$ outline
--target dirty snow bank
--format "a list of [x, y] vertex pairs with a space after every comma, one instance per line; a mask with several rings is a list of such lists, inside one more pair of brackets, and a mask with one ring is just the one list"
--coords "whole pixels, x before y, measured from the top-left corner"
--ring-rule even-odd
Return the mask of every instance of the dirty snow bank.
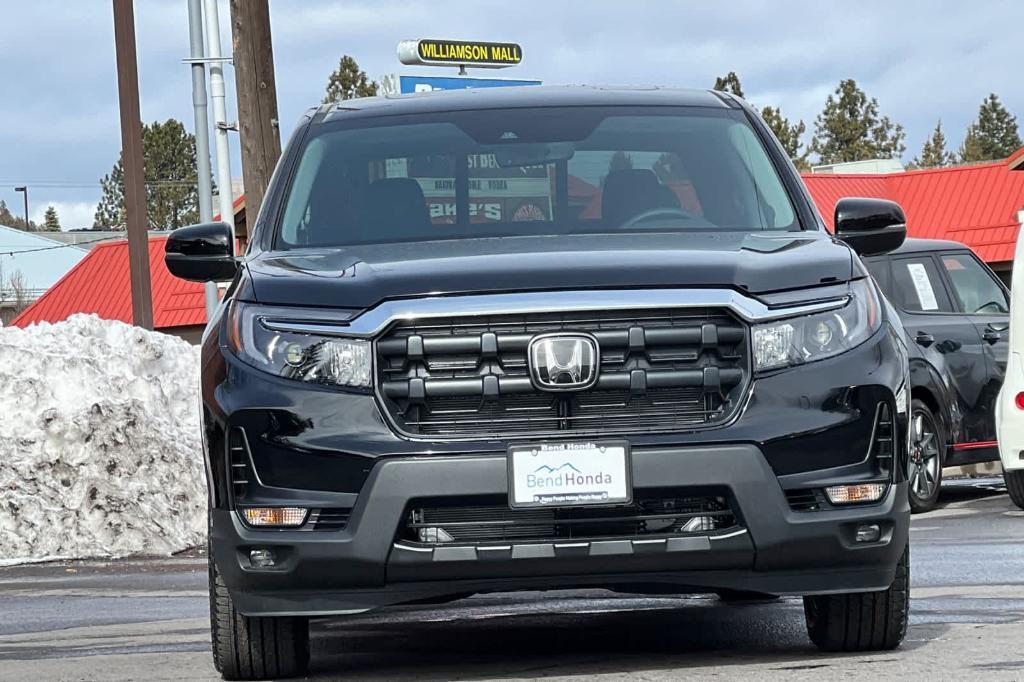
[[34, 325], [26, 329], [0, 328], [0, 565], [60, 558], [113, 557], [135, 554], [169, 554], [202, 543], [205, 535], [205, 490], [198, 413], [198, 349], [177, 338], [86, 315], [75, 315], [63, 323]]

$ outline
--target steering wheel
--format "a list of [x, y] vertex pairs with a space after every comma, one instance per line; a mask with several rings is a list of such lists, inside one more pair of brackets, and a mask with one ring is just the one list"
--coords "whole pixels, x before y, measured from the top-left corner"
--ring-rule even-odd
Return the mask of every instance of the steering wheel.
[[980, 313], [984, 312], [986, 309], [991, 307], [993, 308], [992, 312], [1001, 313], [1006, 312], [1004, 306], [1001, 302], [997, 301], [990, 301], [978, 308], [975, 312]]
[[634, 216], [621, 225], [622, 228], [636, 227], [646, 222], [661, 219], [681, 218], [687, 220], [692, 220], [697, 219], [696, 215], [680, 208], [665, 207], [647, 210]]

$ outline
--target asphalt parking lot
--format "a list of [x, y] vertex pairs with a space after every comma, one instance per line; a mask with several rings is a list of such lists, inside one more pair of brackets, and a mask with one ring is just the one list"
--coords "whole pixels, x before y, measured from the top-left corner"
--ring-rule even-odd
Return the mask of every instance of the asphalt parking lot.
[[[841, 677], [927, 679], [1024, 679], [1024, 512], [1012, 505], [997, 478], [948, 482], [938, 511], [914, 518], [912, 530], [912, 626], [901, 650], [869, 655], [824, 655], [807, 641], [799, 599], [728, 606], [712, 596], [640, 598], [599, 591], [485, 595], [438, 607], [404, 607], [342, 620], [314, 623], [312, 679], [419, 679], [586, 678], [661, 680], [688, 676], [703, 679], [833, 679]], [[205, 558], [187, 557], [168, 560], [54, 564], [0, 569], [0, 680], [216, 680], [209, 653]]]

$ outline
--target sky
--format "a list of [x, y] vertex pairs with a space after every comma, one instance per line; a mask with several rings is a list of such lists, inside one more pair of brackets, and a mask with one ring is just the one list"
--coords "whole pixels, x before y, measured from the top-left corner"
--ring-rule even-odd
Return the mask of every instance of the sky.
[[[540, 79], [549, 84], [632, 84], [710, 88], [716, 76], [735, 70], [742, 80], [747, 98], [757, 106], [779, 106], [787, 118], [806, 121], [809, 141], [815, 117], [840, 80], [853, 77], [887, 116], [906, 127], [907, 161], [917, 153], [940, 117], [951, 149], [956, 149], [985, 95], [995, 91], [1011, 112], [1024, 117], [1024, 81], [1020, 69], [1021, 38], [1014, 28], [1024, 24], [1024, 3], [1017, 0], [808, 0], [676, 0], [517, 0], [510, 2], [439, 0], [270, 0], [280, 118], [285, 135], [308, 107], [320, 103], [328, 76], [342, 54], [351, 54], [374, 80], [385, 74], [449, 74], [450, 70], [399, 65], [394, 49], [400, 40], [425, 37], [510, 41], [522, 45], [523, 63], [497, 73], [479, 70], [470, 74]], [[48, 203], [56, 206], [65, 229], [91, 226], [101, 178], [117, 160], [120, 141], [111, 1], [107, 0], [0, 0], [0, 64], [0, 199], [19, 215], [23, 199], [12, 187], [28, 184], [31, 219], [39, 221]], [[186, 0], [135, 0], [142, 119], [147, 122], [175, 117], [193, 129], [190, 70], [182, 62], [189, 50]], [[220, 0], [221, 36], [225, 50], [231, 45], [227, 0]], [[229, 119], [235, 118], [234, 84], [230, 67], [226, 69]], [[234, 176], [240, 175], [237, 137], [232, 138]]]

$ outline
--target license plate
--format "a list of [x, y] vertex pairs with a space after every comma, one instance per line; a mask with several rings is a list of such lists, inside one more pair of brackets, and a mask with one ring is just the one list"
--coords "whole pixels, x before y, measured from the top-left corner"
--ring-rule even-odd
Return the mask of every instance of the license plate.
[[510, 507], [531, 507], [628, 504], [632, 498], [630, 455], [628, 443], [621, 441], [592, 441], [588, 442], [552, 442], [511, 446], [508, 451], [509, 495]]

